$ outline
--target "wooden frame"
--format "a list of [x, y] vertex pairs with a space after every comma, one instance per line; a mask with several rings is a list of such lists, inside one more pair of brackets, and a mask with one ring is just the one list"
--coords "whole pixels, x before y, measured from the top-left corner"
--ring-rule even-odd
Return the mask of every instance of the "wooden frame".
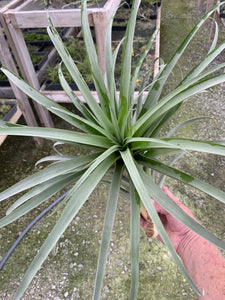
[[[14, 115], [13, 115], [9, 121], [10, 122], [16, 124], [22, 114], [23, 113], [26, 123], [31, 126], [38, 126], [37, 122], [32, 110], [28, 99], [26, 95], [20, 91], [20, 90], [16, 85], [11, 82], [10, 83], [10, 84], [13, 96], [14, 97], [16, 98], [12, 100], [17, 102], [17, 110]], [[7, 9], [7, 5], [0, 9], [0, 61], [2, 65], [8, 68], [14, 72], [14, 73], [18, 74], [17, 69], [14, 62], [10, 51], [6, 40], [2, 30], [3, 30], [3, 22], [4, 24], [3, 12]], [[42, 139], [40, 138], [34, 138], [35, 142], [40, 145], [42, 144]], [[4, 141], [6, 137], [6, 136], [1, 136], [0, 139], [0, 146]]]
[[[16, 111], [8, 121], [9, 122], [15, 124], [16, 124], [20, 117], [21, 117], [22, 113], [19, 107], [18, 108], [18, 104], [17, 107]], [[1, 146], [3, 142], [4, 142], [7, 137], [7, 135], [1, 135], [0, 138], [0, 146]], [[16, 101], [17, 100], [13, 99], [8, 100], [7, 98], [7, 101], [14, 103], [16, 103]], [[43, 140], [36, 139], [37, 143], [41, 144], [40, 143], [40, 141], [41, 141]], [[0, 101], [1, 103], [1, 98]]]
[[[32, 10], [26, 10], [29, 5], [33, 0], [27, 0], [24, 2], [20, 0], [15, 0], [12, 5], [12, 7], [9, 5], [7, 10], [4, 13], [4, 18], [14, 44], [13, 47], [18, 62], [20, 62], [22, 70], [27, 77], [28, 82], [38, 89], [39, 87], [38, 81], [35, 74], [23, 36], [20, 29], [23, 28], [45, 28], [49, 25], [48, 16], [50, 16], [53, 22], [56, 27], [81, 27], [81, 8], [72, 9]], [[90, 25], [94, 26], [99, 60], [103, 74], [105, 70], [104, 51], [104, 45], [106, 29], [109, 20], [120, 4], [121, 0], [107, 0], [102, 8], [88, 8], [89, 20]], [[18, 6], [15, 7], [16, 1], [18, 2]]]
[[[42, 90], [42, 92], [43, 94], [51, 99], [56, 102], [63, 103], [69, 103], [71, 102], [68, 97], [64, 91], [56, 91]], [[159, 58], [160, 54], [160, 30], [159, 31], [156, 37], [155, 44], [155, 52], [154, 56], [155, 58]], [[161, 19], [161, 4], [157, 9], [157, 16], [156, 23], [156, 27], [160, 29], [160, 25]], [[154, 77], [156, 76], [159, 70], [159, 61], [158, 59], [155, 63], [154, 68]], [[85, 100], [82, 95], [80, 91], [74, 91], [74, 92], [79, 99], [83, 102], [85, 102]], [[93, 91], [92, 94], [98, 103], [99, 100], [96, 91]], [[143, 95], [145, 95], [148, 93], [144, 92]], [[135, 95], [137, 95], [137, 92], [135, 92]], [[119, 92], [116, 93], [119, 95]]]
[[[58, 27], [72, 27], [81, 26], [80, 9], [50, 10], [49, 12], [40, 10], [30, 11], [23, 10], [32, 0], [14, 0], [11, 5], [8, 6], [3, 15], [4, 17], [4, 27], [12, 49], [22, 73], [24, 79], [28, 81], [31, 85], [40, 90], [40, 87], [37, 74], [34, 70], [22, 33], [21, 28], [44, 28], [48, 26], [48, 12], [55, 26]], [[100, 65], [103, 73], [105, 72], [104, 51], [104, 44], [106, 28], [109, 20], [120, 4], [121, 0], [108, 0], [102, 8], [88, 8], [89, 20], [90, 25], [94, 26]], [[53, 100], [57, 102], [67, 103], [70, 102], [64, 91], [41, 91], [46, 95]], [[155, 58], [159, 56], [160, 34], [159, 32], [156, 39], [155, 54]], [[157, 15], [156, 26], [160, 28], [161, 9], [160, 5], [157, 10]], [[160, 66], [156, 60], [154, 71], [154, 77], [157, 73]], [[79, 91], [74, 93], [83, 101], [84, 101]], [[98, 101], [96, 92], [92, 92], [97, 101]]]
[[[14, 55], [17, 54], [16, 49], [9, 31], [5, 21], [4, 14], [9, 8], [13, 8], [23, 1], [21, 0], [16, 0], [11, 2], [2, 8], [0, 10], [0, 60], [3, 66], [7, 67], [15, 73], [18, 74], [18, 72], [9, 49], [8, 44], [9, 43], [11, 48]], [[32, 110], [28, 99], [26, 95], [21, 92], [19, 88], [11, 82], [10, 82], [13, 92], [18, 103], [20, 109], [23, 114], [26, 121], [29, 126], [38, 126], [36, 119]], [[34, 103], [36, 109], [39, 117], [42, 122], [43, 126], [54, 127], [50, 117], [49, 112], [42, 107], [38, 103]], [[36, 137], [35, 140], [38, 144], [42, 144], [42, 139]], [[4, 32], [7, 38], [7, 43], [2, 30], [4, 28]], [[16, 121], [13, 118], [14, 123]]]
[[[24, 79], [35, 88], [39, 90], [40, 86], [38, 75], [35, 71], [22, 33], [21, 28], [46, 28], [48, 25], [48, 15], [52, 18], [53, 22], [56, 27], [81, 27], [81, 8], [73, 9], [67, 9], [63, 10], [59, 9], [48, 10], [26, 10], [27, 6], [34, 0], [14, 0], [4, 7], [0, 12], [0, 22], [5, 32], [9, 44]], [[106, 2], [102, 8], [88, 8], [89, 20], [90, 25], [94, 25], [99, 60], [103, 74], [105, 72], [104, 49], [104, 44], [106, 29], [109, 20], [120, 4], [121, 0], [105, 0]], [[43, 126], [49, 127], [53, 127], [53, 125], [49, 112], [41, 106], [34, 102], [34, 105], [40, 121]]]

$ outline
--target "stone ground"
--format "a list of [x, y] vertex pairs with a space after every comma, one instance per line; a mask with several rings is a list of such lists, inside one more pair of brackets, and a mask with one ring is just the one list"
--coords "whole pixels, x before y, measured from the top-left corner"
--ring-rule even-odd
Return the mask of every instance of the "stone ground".
[[[61, 238], [56, 247], [35, 277], [22, 300], [54, 300], [91, 299], [93, 288], [98, 251], [107, 193], [107, 187], [100, 185]], [[140, 250], [140, 281], [139, 300], [156, 299], [179, 299], [183, 300], [196, 299], [196, 295], [191, 290], [178, 271], [165, 248], [160, 242], [148, 240], [142, 231]], [[102, 299], [128, 299], [130, 275], [129, 240], [129, 203], [127, 199], [121, 196], [118, 209], [110, 250], [102, 295]], [[189, 125], [177, 132], [177, 136], [200, 138], [207, 140], [224, 139], [225, 125], [225, 111], [223, 91], [222, 87], [215, 87], [187, 101], [171, 122], [170, 127], [182, 120], [201, 115], [212, 117]], [[11, 300], [16, 289], [24, 273], [57, 219], [59, 212], [47, 216], [34, 226], [14, 252], [0, 274], [0, 300]], [[34, 144], [32, 139], [16, 138], [9, 137], [0, 149], [1, 159], [0, 188], [3, 189], [35, 171], [35, 161], [53, 152], [51, 143], [46, 143], [43, 149], [38, 149]], [[161, 39], [161, 55], [167, 61], [169, 56], [202, 13], [196, 11], [196, 1], [175, 1], [163, 0], [163, 6]], [[220, 238], [225, 239], [225, 222], [224, 217], [225, 207], [217, 201], [183, 185], [175, 181], [167, 180], [166, 184], [182, 202], [189, 206], [199, 221]], [[225, 159], [219, 156], [207, 155], [184, 157], [177, 165], [187, 172], [224, 190], [223, 182]], [[175, 77], [181, 76], [209, 49], [208, 38], [210, 27], [206, 26], [187, 50], [168, 87], [169, 90], [175, 83]], [[4, 255], [18, 235], [44, 207], [44, 205], [29, 215], [0, 231], [0, 257]], [[1, 205], [1, 216], [10, 205], [11, 200]], [[220, 38], [223, 38], [225, 29], [222, 25]], [[60, 121], [55, 119], [57, 126], [61, 127]], [[77, 153], [84, 150], [77, 148]], [[223, 60], [220, 56], [216, 62]], [[173, 7], [170, 2], [177, 3]]]

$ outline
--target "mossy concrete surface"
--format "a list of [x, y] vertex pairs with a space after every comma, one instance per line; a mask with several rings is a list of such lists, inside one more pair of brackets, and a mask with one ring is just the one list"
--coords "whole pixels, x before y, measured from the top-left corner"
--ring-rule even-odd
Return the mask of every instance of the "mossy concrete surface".
[[[54, 250], [35, 277], [22, 299], [29, 300], [91, 299], [94, 283], [99, 246], [108, 190], [106, 186], [100, 185], [94, 192], [58, 242]], [[157, 240], [149, 240], [141, 230], [140, 257], [140, 283], [138, 300], [159, 299], [179, 299], [183, 300], [198, 299], [182, 277], [164, 246]], [[102, 299], [118, 299], [125, 300], [129, 298], [130, 275], [129, 224], [129, 200], [121, 196], [118, 205], [117, 214], [109, 253], [102, 294]], [[222, 88], [219, 86], [199, 95], [185, 103], [170, 123], [166, 131], [172, 128], [180, 121], [201, 115], [210, 117], [181, 128], [176, 134], [177, 137], [191, 137], [199, 139], [224, 139], [225, 125], [225, 108]], [[0, 273], [0, 300], [11, 300], [19, 284], [24, 273], [61, 213], [60, 210], [46, 216], [33, 227], [16, 249]], [[41, 150], [36, 147], [31, 138], [19, 138], [9, 137], [0, 149], [0, 189], [3, 190], [9, 186], [36, 171], [35, 162], [42, 157], [53, 153], [52, 144], [48, 141]], [[187, 32], [200, 16], [197, 11], [197, 1], [174, 1], [164, 0], [162, 10], [161, 55], [167, 62], [169, 57], [184, 37]], [[194, 214], [200, 222], [219, 237], [225, 240], [225, 222], [224, 218], [225, 206], [213, 199], [195, 190], [168, 179], [165, 183], [183, 203], [189, 206]], [[224, 172], [225, 158], [218, 156], [197, 154], [184, 156], [175, 166], [224, 190]], [[175, 69], [167, 90], [171, 89], [176, 83], [175, 77], [183, 77], [192, 64], [196, 62], [209, 50], [208, 39], [210, 28], [208, 24], [188, 48], [180, 62], [180, 67]], [[0, 231], [0, 257], [4, 255], [18, 236], [31, 221], [37, 215], [50, 203], [60, 195], [58, 195], [25, 217]], [[0, 217], [4, 216], [6, 210], [16, 199], [10, 199], [0, 204]], [[66, 127], [55, 118], [56, 127]], [[82, 154], [83, 149], [78, 148], [72, 153]], [[69, 147], [62, 151], [72, 151]], [[225, 29], [221, 26], [222, 36]], [[217, 62], [225, 58], [218, 57]]]

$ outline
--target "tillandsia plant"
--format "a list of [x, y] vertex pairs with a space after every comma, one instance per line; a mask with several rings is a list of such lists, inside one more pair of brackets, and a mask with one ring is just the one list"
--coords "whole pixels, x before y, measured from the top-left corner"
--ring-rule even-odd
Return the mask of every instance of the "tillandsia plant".
[[[66, 186], [73, 184], [72, 188], [64, 200], [64, 207], [60, 217], [28, 269], [15, 295], [15, 300], [20, 298], [61, 236], [92, 192], [101, 181], [110, 181], [110, 186], [100, 248], [93, 299], [100, 299], [101, 290], [109, 245], [116, 212], [117, 202], [120, 191], [126, 191], [130, 201], [131, 278], [130, 299], [137, 299], [139, 276], [139, 251], [140, 207], [144, 207], [181, 272], [194, 290], [200, 294], [199, 290], [190, 277], [170, 241], [151, 200], [155, 200], [178, 220], [202, 237], [221, 249], [225, 249], [225, 242], [219, 239], [209, 232], [177, 206], [162, 190], [152, 175], [156, 172], [177, 179], [183, 183], [202, 191], [224, 203], [225, 193], [202, 181], [174, 168], [172, 164], [163, 162], [161, 158], [170, 155], [180, 155], [194, 151], [225, 155], [225, 145], [221, 142], [211, 142], [171, 137], [172, 131], [167, 137], [159, 135], [160, 130], [186, 99], [195, 94], [225, 81], [225, 74], [217, 71], [225, 68], [225, 63], [209, 68], [210, 64], [225, 47], [225, 41], [216, 47], [216, 37], [209, 52], [187, 75], [174, 90], [162, 97], [162, 92], [168, 78], [181, 55], [201, 26], [218, 6], [205, 14], [188, 35], [167, 64], [163, 64], [153, 82], [145, 88], [143, 84], [139, 92], [135, 92], [135, 86], [141, 66], [157, 34], [157, 28], [150, 40], [131, 74], [132, 48], [137, 13], [141, 0], [134, 0], [125, 36], [113, 53], [111, 49], [111, 36], [112, 20], [110, 20], [107, 31], [105, 45], [106, 68], [105, 79], [102, 75], [88, 22], [86, 0], [82, 4], [82, 29], [91, 71], [99, 102], [94, 98], [65, 47], [51, 21], [47, 30], [54, 45], [84, 98], [86, 105], [72, 92], [59, 66], [59, 76], [62, 87], [80, 114], [76, 114], [51, 100], [5, 68], [1, 70], [26, 94], [80, 131], [49, 128], [35, 128], [1, 122], [0, 134], [27, 136], [36, 136], [59, 142], [85, 146], [92, 149], [91, 154], [74, 157], [53, 156], [44, 159], [54, 163], [0, 193], [0, 201], [21, 192], [25, 192], [9, 209], [6, 216], [0, 220], [0, 226], [3, 227], [24, 215]], [[119, 94], [115, 87], [114, 71], [118, 52], [122, 46], [121, 76]]]

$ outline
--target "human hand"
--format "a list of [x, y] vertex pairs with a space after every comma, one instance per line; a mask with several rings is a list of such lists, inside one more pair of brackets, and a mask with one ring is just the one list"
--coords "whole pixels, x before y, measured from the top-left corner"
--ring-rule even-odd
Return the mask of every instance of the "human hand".
[[[189, 229], [170, 214], [162, 207], [155, 201], [153, 199], [153, 202], [154, 206], [169, 237], [176, 251], [177, 251], [179, 245], [187, 236], [188, 235], [193, 233]], [[163, 190], [173, 201], [191, 217], [195, 219], [193, 215], [190, 210], [177, 199], [172, 193], [169, 189], [164, 186], [163, 185]], [[141, 218], [141, 223], [140, 223], [143, 228], [146, 229], [147, 224], [146, 220], [142, 217]], [[160, 236], [158, 234], [157, 238], [163, 242]]]

